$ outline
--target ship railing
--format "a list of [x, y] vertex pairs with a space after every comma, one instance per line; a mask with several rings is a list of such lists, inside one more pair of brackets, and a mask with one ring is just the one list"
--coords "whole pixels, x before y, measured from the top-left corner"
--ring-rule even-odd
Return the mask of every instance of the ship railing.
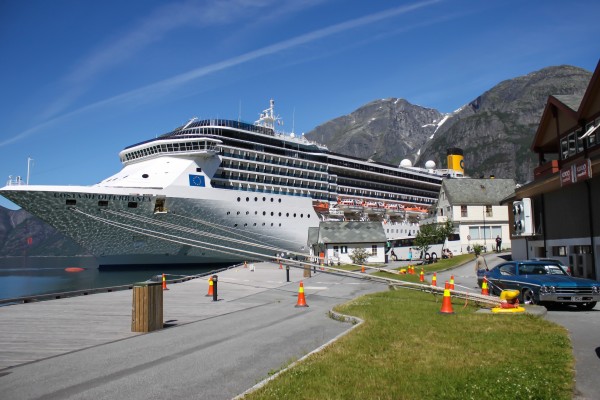
[[9, 176], [6, 186], [16, 186], [25, 185], [25, 183], [20, 176], [12, 177], [14, 176]]

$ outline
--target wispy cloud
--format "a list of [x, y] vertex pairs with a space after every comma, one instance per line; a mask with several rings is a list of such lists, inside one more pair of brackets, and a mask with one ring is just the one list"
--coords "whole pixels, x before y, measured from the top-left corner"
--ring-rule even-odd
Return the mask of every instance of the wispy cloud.
[[[94, 49], [84, 58], [75, 64], [71, 70], [63, 79], [63, 85], [67, 87], [65, 93], [54, 100], [41, 114], [42, 118], [51, 118], [66, 109], [92, 85], [93, 81], [106, 72], [126, 62], [152, 44], [160, 41], [173, 31], [189, 27], [203, 27], [232, 24], [246, 18], [250, 12], [272, 7], [278, 1], [274, 0], [244, 0], [210, 1], [187, 0], [182, 2], [172, 3], [158, 8], [141, 20], [132, 28], [124, 32], [119, 32], [117, 38], [108, 44], [101, 45]], [[287, 11], [295, 11], [301, 7], [295, 6]]]
[[[159, 98], [199, 78], [270, 55], [285, 51], [295, 47], [322, 39], [414, 11], [440, 2], [442, 0], [427, 0], [390, 9], [336, 24], [301, 35], [206, 66], [201, 67], [173, 77], [94, 103], [54, 118], [20, 133], [15, 136], [0, 143], [0, 147], [20, 140], [42, 129], [71, 117], [103, 107], [133, 103]], [[130, 46], [141, 46], [132, 39], [125, 39], [124, 41], [99, 54], [94, 58], [107, 69], [111, 64], [109, 54], [124, 54]], [[98, 73], [99, 69], [91, 63], [87, 68], [82, 68], [77, 74], [73, 74], [72, 79], [80, 80]], [[140, 39], [140, 42], [150, 43], [158, 34], [155, 32], [146, 39]], [[264, 2], [258, 2], [239, 0], [235, 0], [238, 4], [264, 4]], [[163, 33], [174, 25], [169, 22], [165, 22]], [[136, 31], [135, 36], [143, 37], [143, 29]]]

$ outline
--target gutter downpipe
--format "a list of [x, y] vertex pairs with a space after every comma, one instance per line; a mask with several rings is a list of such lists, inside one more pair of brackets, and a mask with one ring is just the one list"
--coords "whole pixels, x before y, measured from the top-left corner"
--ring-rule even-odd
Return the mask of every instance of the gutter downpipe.
[[597, 280], [596, 268], [594, 244], [593, 213], [592, 200], [591, 185], [589, 179], [585, 181], [588, 200], [589, 225], [590, 237], [590, 242], [592, 265], [592, 279]]
[[545, 230], [547, 225], [546, 224], [545, 196], [543, 192], [540, 197], [541, 202], [542, 214], [541, 212], [542, 222], [542, 229], [543, 241], [544, 249], [546, 257], [550, 257], [548, 253], [547, 245], [546, 232]]

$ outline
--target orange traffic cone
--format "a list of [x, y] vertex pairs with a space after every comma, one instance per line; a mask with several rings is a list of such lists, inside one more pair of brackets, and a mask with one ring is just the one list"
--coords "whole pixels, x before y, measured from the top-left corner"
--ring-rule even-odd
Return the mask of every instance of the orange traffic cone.
[[280, 261], [279, 265], [279, 269], [283, 269], [282, 264]]
[[437, 286], [437, 276], [435, 272], [434, 273], [432, 279], [431, 285], [433, 286]]
[[365, 273], [365, 269], [364, 264], [361, 268], [361, 273]]
[[420, 274], [420, 282], [424, 282], [424, 271], [422, 267]]
[[442, 304], [442, 308], [440, 309], [439, 313], [444, 314], [453, 314], [454, 312], [452, 307], [450, 290], [446, 287], [444, 291]]
[[165, 290], [170, 290], [167, 287], [166, 278], [164, 272], [162, 275], [162, 289]]
[[482, 289], [481, 294], [484, 295], [489, 295], [489, 291], [487, 282], [487, 278], [485, 277], [483, 278]]
[[213, 297], [214, 291], [214, 286], [213, 288], [214, 283], [213, 282], [212, 277], [209, 277], [208, 283], [209, 282], [208, 292], [206, 296], [204, 297]]
[[299, 287], [297, 303], [295, 306], [296, 307], [308, 307], [308, 305], [306, 303], [306, 299], [305, 299], [303, 282], [301, 281], [300, 280], [300, 285]]
[[449, 284], [449, 288], [450, 290], [454, 290], [454, 278], [452, 274], [450, 280]]

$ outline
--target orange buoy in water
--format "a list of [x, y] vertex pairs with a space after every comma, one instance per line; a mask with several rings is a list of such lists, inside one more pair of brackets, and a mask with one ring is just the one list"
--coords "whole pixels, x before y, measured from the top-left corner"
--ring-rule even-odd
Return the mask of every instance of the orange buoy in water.
[[64, 269], [66, 270], [64, 271], [69, 272], [81, 272], [85, 270], [84, 268], [78, 267], [69, 267]]

